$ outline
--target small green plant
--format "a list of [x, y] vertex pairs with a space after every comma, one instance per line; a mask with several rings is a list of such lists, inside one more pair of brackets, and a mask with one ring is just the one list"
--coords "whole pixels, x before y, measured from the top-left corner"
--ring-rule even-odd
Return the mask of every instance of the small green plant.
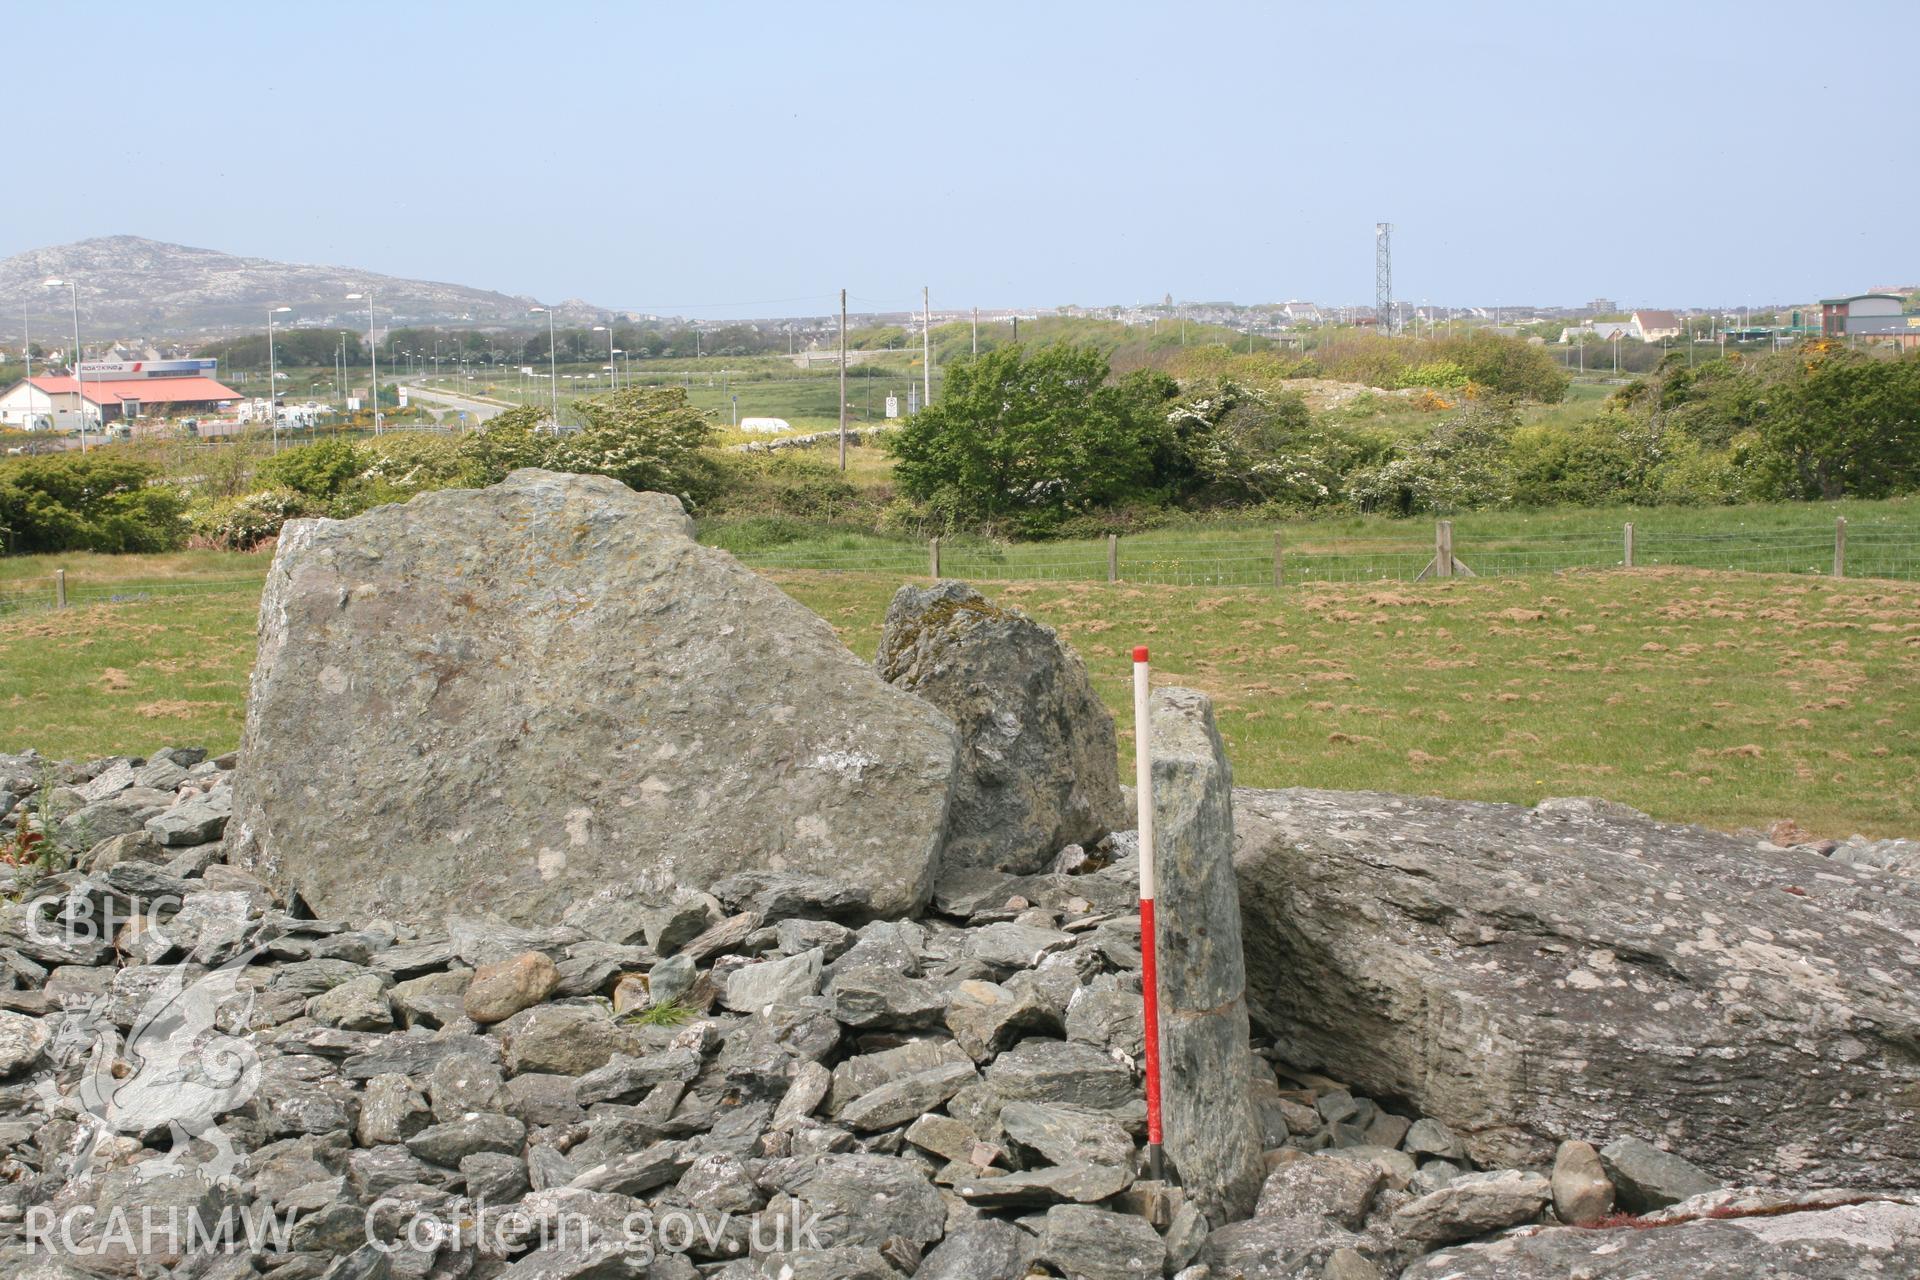
[[669, 1000], [652, 1005], [631, 1019], [636, 1025], [669, 1027], [681, 1025], [690, 1020], [694, 1012], [692, 1008], [678, 1000]]
[[[36, 872], [33, 879], [63, 871], [73, 860], [59, 838], [57, 808], [53, 799], [54, 783], [51, 770], [44, 770], [34, 793], [32, 813], [22, 813], [5, 843], [0, 845], [0, 862], [19, 868], [30, 868]], [[30, 887], [30, 883], [19, 887], [23, 890]]]

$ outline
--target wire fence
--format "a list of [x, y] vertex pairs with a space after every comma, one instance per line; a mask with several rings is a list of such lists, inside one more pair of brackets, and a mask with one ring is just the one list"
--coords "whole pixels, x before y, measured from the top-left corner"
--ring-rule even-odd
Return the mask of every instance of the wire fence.
[[[984, 581], [1097, 581], [1196, 586], [1276, 586], [1312, 582], [1407, 582], [1436, 577], [1546, 574], [1577, 569], [1680, 567], [1739, 572], [1826, 574], [1907, 580], [1920, 579], [1920, 526], [1878, 524], [1709, 533], [1630, 526], [1581, 532], [1456, 535], [1444, 520], [1430, 530], [1412, 526], [1404, 533], [1333, 536], [1302, 528], [1214, 535], [1114, 537], [1102, 542], [905, 544], [860, 540], [738, 553], [754, 568], [948, 577]], [[1440, 553], [1443, 538], [1452, 554], [1443, 566]]]
[[[1333, 535], [1298, 526], [1269, 532], [1124, 538], [1052, 543], [911, 543], [849, 536], [839, 542], [738, 553], [739, 560], [757, 570], [867, 573], [899, 578], [935, 576], [985, 582], [1115, 582], [1142, 585], [1281, 588], [1304, 583], [1410, 582], [1435, 578], [1540, 575], [1583, 569], [1682, 567], [1718, 571], [1828, 575], [1920, 581], [1920, 525], [1880, 523], [1717, 533], [1625, 526], [1615, 531], [1459, 535], [1443, 520], [1429, 530], [1412, 525], [1404, 532]], [[100, 579], [56, 574], [0, 581], [0, 617], [67, 607], [260, 591], [265, 574]]]
[[265, 582], [264, 574], [94, 579], [56, 573], [50, 576], [0, 581], [0, 619], [21, 614], [92, 605], [136, 602], [164, 598], [182, 599], [233, 593], [258, 594]]

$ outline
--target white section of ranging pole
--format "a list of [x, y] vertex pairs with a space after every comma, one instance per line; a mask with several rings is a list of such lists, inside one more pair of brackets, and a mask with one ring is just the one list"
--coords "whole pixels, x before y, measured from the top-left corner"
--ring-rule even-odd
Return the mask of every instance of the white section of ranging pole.
[[1145, 647], [1135, 649], [1134, 670], [1134, 716], [1136, 756], [1136, 796], [1140, 850], [1139, 862], [1140, 898], [1151, 903], [1156, 895], [1153, 821], [1149, 695], [1150, 666]]

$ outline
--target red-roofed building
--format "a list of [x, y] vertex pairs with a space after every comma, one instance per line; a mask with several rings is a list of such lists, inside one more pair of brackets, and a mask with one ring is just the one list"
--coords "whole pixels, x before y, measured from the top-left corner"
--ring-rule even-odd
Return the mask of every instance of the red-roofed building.
[[208, 376], [75, 378], [69, 374], [24, 379], [0, 395], [0, 422], [37, 429], [77, 422], [83, 396], [85, 404], [85, 421], [90, 428], [114, 421], [142, 416], [176, 416], [183, 413], [203, 413], [220, 409], [245, 398], [239, 393]]

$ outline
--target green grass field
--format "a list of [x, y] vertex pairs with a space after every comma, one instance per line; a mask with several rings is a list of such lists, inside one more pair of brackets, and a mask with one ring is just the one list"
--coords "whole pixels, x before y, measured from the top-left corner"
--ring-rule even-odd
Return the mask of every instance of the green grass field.
[[[1830, 572], [1836, 517], [1848, 520], [1846, 563], [1850, 576], [1920, 578], [1920, 499], [1869, 502], [1758, 504], [1734, 508], [1578, 509], [1472, 512], [1453, 517], [1455, 556], [1482, 577], [1619, 566], [1624, 558], [1624, 524], [1635, 523], [1635, 567], [1677, 566], [1757, 572]], [[1243, 516], [1181, 524], [1122, 537], [1118, 549], [1120, 578], [1138, 583], [1217, 586], [1272, 584], [1276, 533], [1280, 541], [1284, 581], [1410, 581], [1433, 558], [1434, 522], [1369, 516], [1256, 524]], [[927, 571], [928, 549], [923, 541], [893, 538], [854, 528], [809, 526], [793, 521], [746, 520], [709, 525], [702, 536], [758, 567], [775, 570], [874, 570], [907, 574]], [[960, 538], [943, 540], [941, 569], [944, 576], [984, 579], [1104, 580], [1108, 574], [1105, 538], [1019, 543]]]
[[[1602, 794], [1667, 818], [1731, 828], [1792, 816], [1821, 835], [1920, 833], [1920, 584], [1653, 569], [1409, 585], [1315, 584], [1279, 591], [1167, 586], [1019, 583], [992, 590], [1058, 628], [1082, 655], [1124, 732], [1129, 731], [1129, 646], [1151, 644], [1158, 678], [1212, 694], [1240, 784], [1380, 789], [1527, 803], [1554, 794]], [[266, 557], [147, 557], [125, 567], [155, 589], [145, 597], [0, 618], [0, 752], [32, 747], [59, 758], [151, 750], [175, 742], [225, 749], [238, 744], [257, 602]], [[782, 572], [773, 580], [828, 620], [859, 655], [871, 656], [897, 575]], [[159, 585], [187, 574], [232, 579], [222, 588], [170, 593]]]
[[[824, 358], [805, 370], [781, 355], [637, 361], [621, 367], [621, 385], [684, 386], [693, 405], [718, 421], [728, 441], [750, 438], [725, 432], [736, 416], [758, 416], [786, 418], [796, 432], [824, 430], [837, 425], [838, 365]], [[849, 422], [885, 421], [885, 397], [896, 395], [904, 415], [909, 385], [921, 383], [916, 351], [863, 353], [848, 375]], [[544, 377], [531, 382], [520, 377], [515, 366], [493, 379], [425, 376], [422, 384], [457, 393], [478, 393], [510, 402], [546, 404], [549, 396]], [[562, 409], [568, 400], [606, 392], [608, 388], [604, 366], [560, 365]], [[936, 398], [943, 374], [936, 363], [933, 381]]]

